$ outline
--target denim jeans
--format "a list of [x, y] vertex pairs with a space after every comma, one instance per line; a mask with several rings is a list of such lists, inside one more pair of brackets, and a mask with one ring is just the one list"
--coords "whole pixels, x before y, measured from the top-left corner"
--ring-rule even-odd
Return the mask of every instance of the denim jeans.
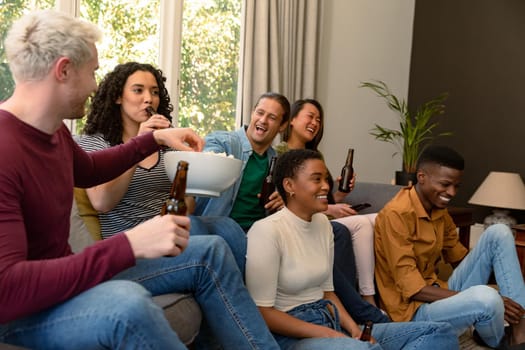
[[[326, 349], [334, 350], [345, 349], [361, 350], [368, 349], [408, 350], [419, 349], [459, 349], [458, 339], [449, 324], [437, 322], [415, 322], [399, 323], [393, 323], [375, 324], [372, 333], [378, 344], [373, 344], [348, 337], [334, 338], [308, 338], [300, 339], [274, 334], [274, 335], [282, 350], [303, 350]], [[324, 299], [317, 302], [301, 305], [289, 311], [288, 314], [304, 321], [328, 327], [341, 331], [337, 310], [333, 316], [328, 310], [326, 306], [332, 303]]]
[[58, 305], [35, 314], [0, 326], [0, 341], [25, 347], [29, 349], [47, 349], [51, 350], [68, 349], [76, 350], [97, 349], [187, 349], [171, 329], [163, 313], [162, 309], [153, 303], [149, 292], [139, 284], [129, 281], [109, 281], [98, 285]]
[[279, 349], [243, 283], [241, 275], [229, 248], [222, 238], [215, 236], [192, 236], [186, 250], [179, 256], [154, 259], [139, 259], [135, 266], [116, 275], [112, 281], [101, 284], [63, 303], [35, 315], [0, 326], [0, 340], [26, 346], [32, 349], [100, 349], [104, 348], [121, 349], [186, 349], [170, 328], [161, 309], [152, 302], [150, 296], [175, 292], [192, 292], [199, 305], [214, 336], [225, 349]]
[[365, 301], [357, 291], [355, 260], [351, 234], [345, 226], [339, 222], [331, 221], [334, 235], [334, 255], [333, 280], [335, 292], [345, 308], [357, 323], [363, 323], [368, 320], [378, 323], [390, 322], [390, 319], [377, 308]]
[[500, 293], [512, 299], [525, 307], [525, 287], [518, 260], [512, 231], [506, 225], [497, 224], [489, 227], [481, 236], [477, 244], [454, 271], [448, 282], [450, 290], [461, 291], [456, 295], [428, 304], [421, 305], [412, 319], [416, 321], [428, 320], [449, 322], [458, 334], [473, 324], [481, 338], [491, 347], [497, 346], [504, 334], [504, 305], [501, 297], [495, 289], [485, 285], [488, 281], [492, 271], [494, 272]]
[[247, 240], [246, 235], [242, 228], [234, 220], [229, 217], [221, 216], [190, 216], [191, 226], [190, 235], [217, 235], [223, 238], [230, 248], [241, 272], [244, 279], [247, 245]]

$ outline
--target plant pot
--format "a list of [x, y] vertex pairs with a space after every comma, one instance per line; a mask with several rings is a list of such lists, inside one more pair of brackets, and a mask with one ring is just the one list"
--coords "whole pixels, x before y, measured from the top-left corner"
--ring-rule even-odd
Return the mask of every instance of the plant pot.
[[416, 173], [408, 173], [404, 171], [396, 171], [395, 176], [395, 181], [396, 185], [408, 186], [409, 185], [415, 185], [417, 181], [417, 178]]

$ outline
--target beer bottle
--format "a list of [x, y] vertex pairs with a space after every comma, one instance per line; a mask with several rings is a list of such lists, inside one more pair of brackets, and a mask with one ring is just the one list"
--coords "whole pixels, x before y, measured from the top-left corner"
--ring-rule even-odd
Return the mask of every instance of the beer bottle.
[[[270, 195], [275, 191], [275, 186], [273, 178], [273, 174], [276, 161], [277, 157], [271, 157], [269, 168], [267, 175], [264, 179], [262, 185], [259, 201], [262, 206], [268, 203]], [[270, 215], [272, 212], [267, 210], [266, 215]]]
[[341, 172], [341, 180], [339, 184], [338, 190], [342, 192], [349, 193], [350, 191], [350, 184], [353, 177], [353, 157], [354, 149], [350, 148], [349, 148], [345, 164]]
[[373, 322], [369, 320], [370, 321], [366, 321], [362, 332], [360, 338], [361, 341], [370, 341], [371, 339], [371, 335], [373, 326]]
[[177, 169], [172, 185], [169, 198], [164, 202], [161, 211], [161, 215], [169, 214], [174, 215], [186, 215], [187, 207], [185, 202], [186, 182], [187, 178], [188, 162], [184, 161], [178, 161]]

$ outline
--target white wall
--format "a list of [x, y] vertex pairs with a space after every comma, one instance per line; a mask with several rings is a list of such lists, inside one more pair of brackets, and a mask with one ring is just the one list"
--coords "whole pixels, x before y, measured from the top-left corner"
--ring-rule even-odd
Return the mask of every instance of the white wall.
[[320, 72], [318, 82], [318, 97], [325, 110], [325, 131], [320, 148], [324, 155], [328, 166], [334, 177], [338, 175], [343, 164], [349, 147], [354, 148], [354, 168], [359, 180], [386, 183], [391, 183], [395, 171], [401, 168], [401, 156], [391, 157], [397, 149], [387, 143], [377, 141], [368, 133], [375, 123], [394, 128], [397, 124], [397, 118], [371, 90], [358, 88], [361, 81], [376, 79], [385, 81], [397, 96], [406, 98], [408, 93], [409, 73], [415, 0], [324, 0], [322, 17], [323, 25], [321, 37]]

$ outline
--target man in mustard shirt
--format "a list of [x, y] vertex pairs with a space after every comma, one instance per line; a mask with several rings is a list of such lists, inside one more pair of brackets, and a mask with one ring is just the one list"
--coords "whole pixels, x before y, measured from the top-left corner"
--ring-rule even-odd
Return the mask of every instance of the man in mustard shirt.
[[[500, 224], [490, 226], [482, 235], [478, 243], [470, 253], [459, 241], [456, 228], [446, 208], [451, 199], [455, 196], [463, 174], [464, 159], [455, 151], [447, 147], [433, 146], [427, 148], [420, 157], [417, 169], [417, 182], [415, 186], [403, 188], [378, 214], [375, 225], [375, 250], [376, 260], [375, 275], [382, 306], [394, 321], [447, 321], [457, 330], [458, 335], [473, 325], [479, 340], [492, 347], [518, 349], [525, 348], [525, 328], [525, 286], [518, 262], [513, 235], [508, 226]], [[436, 274], [436, 265], [442, 259], [456, 267], [447, 282], [439, 280]], [[486, 284], [492, 271], [494, 272], [500, 293]], [[504, 319], [511, 325], [508, 339], [504, 339]]]

